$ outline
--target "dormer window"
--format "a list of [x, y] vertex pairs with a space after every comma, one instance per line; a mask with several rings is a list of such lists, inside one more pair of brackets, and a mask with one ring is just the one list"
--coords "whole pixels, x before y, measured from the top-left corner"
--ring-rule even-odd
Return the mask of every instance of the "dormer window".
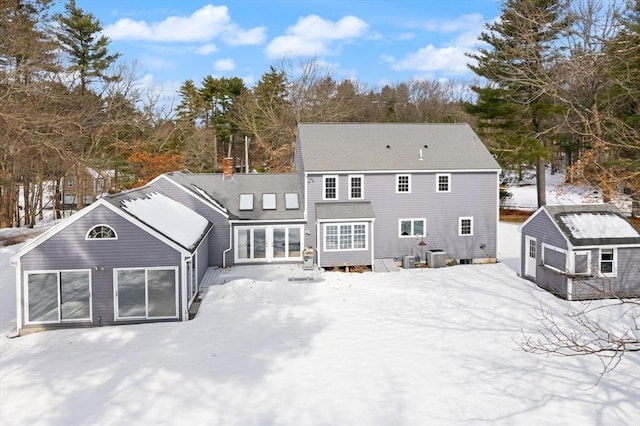
[[86, 239], [117, 239], [117, 235], [114, 229], [107, 225], [97, 225], [90, 229], [86, 236]]

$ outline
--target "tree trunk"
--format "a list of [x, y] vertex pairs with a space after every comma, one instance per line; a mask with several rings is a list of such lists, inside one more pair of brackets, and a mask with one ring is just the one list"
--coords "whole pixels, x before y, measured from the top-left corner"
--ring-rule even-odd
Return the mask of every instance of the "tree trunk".
[[545, 166], [546, 166], [544, 158], [539, 157], [537, 161], [536, 168], [536, 179], [537, 193], [538, 207], [546, 206], [546, 173]]

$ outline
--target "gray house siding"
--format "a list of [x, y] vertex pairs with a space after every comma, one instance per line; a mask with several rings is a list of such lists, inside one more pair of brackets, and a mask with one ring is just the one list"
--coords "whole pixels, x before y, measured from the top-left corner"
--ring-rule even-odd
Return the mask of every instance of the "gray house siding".
[[615, 277], [600, 277], [596, 275], [599, 268], [599, 249], [591, 249], [591, 255], [593, 276], [582, 278], [578, 277], [573, 279], [573, 299], [577, 300], [584, 299], [592, 299], [607, 298], [613, 295], [620, 297], [637, 297], [640, 293], [640, 247], [619, 247], [617, 250], [617, 272]]
[[[58, 271], [72, 269], [87, 269], [91, 271], [92, 289], [92, 325], [105, 324], [114, 324], [113, 268], [177, 267], [180, 276], [181, 255], [178, 251], [168, 246], [104, 206], [99, 206], [89, 214], [84, 216], [22, 256], [20, 274], [23, 279], [25, 272], [40, 270]], [[86, 240], [85, 236], [92, 227], [100, 224], [107, 224], [114, 229], [117, 235], [117, 240]], [[78, 327], [78, 322], [37, 325], [38, 328]], [[25, 282], [22, 278], [20, 292], [24, 296]], [[183, 301], [179, 299], [178, 304], [180, 314]], [[25, 325], [25, 318], [21, 318], [21, 325]], [[95, 270], [97, 265], [102, 270]]]
[[209, 234], [208, 239], [208, 257], [207, 262], [208, 266], [217, 266], [230, 265], [233, 261], [233, 255], [232, 250], [227, 256], [226, 263], [223, 259], [224, 253], [230, 246], [230, 225], [227, 217], [226, 217], [215, 210], [196, 195], [168, 180], [164, 176], [153, 182], [152, 186], [163, 192], [167, 196], [190, 208], [213, 223], [213, 228]]
[[[363, 176], [363, 188], [364, 200], [371, 202], [375, 214], [374, 231], [375, 258], [391, 258], [414, 254], [424, 255], [425, 250], [437, 249], [445, 250], [450, 257], [458, 259], [495, 258], [497, 250], [497, 234], [498, 210], [497, 206], [498, 194], [497, 172], [452, 172], [450, 181], [451, 192], [442, 193], [436, 192], [436, 172], [398, 173], [411, 175], [411, 193], [396, 193], [396, 173], [355, 173]], [[311, 233], [309, 241], [316, 241], [316, 219], [313, 207], [317, 202], [332, 202], [323, 199], [323, 174], [309, 174], [307, 186], [308, 224]], [[426, 219], [426, 228], [425, 247], [417, 246], [421, 239], [415, 237], [403, 238], [399, 237], [399, 219]], [[349, 200], [349, 173], [339, 173], [338, 178], [338, 197], [336, 201], [347, 202], [356, 200]], [[459, 236], [459, 221], [460, 217], [473, 217], [473, 236]], [[350, 257], [353, 252], [346, 252], [342, 255]]]
[[[566, 276], [546, 267], [542, 265], [543, 255], [543, 244], [547, 244], [564, 250], [568, 249], [567, 241], [557, 228], [553, 222], [544, 211], [541, 210], [527, 223], [522, 227], [521, 250], [521, 276], [534, 282], [542, 288], [560, 297], [567, 298], [568, 285]], [[525, 266], [526, 256], [523, 254], [526, 253], [526, 236], [530, 236], [536, 238], [537, 242], [536, 263], [536, 275], [535, 280], [525, 274]], [[562, 261], [557, 258], [560, 254], [552, 253], [546, 253], [554, 257], [552, 262], [557, 263]], [[567, 263], [562, 262], [563, 265]]]

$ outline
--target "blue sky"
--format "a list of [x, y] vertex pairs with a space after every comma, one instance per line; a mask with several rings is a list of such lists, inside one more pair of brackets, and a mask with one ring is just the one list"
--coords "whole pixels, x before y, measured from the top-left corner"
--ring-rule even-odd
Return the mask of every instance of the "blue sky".
[[176, 88], [188, 78], [199, 84], [205, 76], [241, 78], [251, 87], [270, 67], [286, 57], [295, 65], [308, 58], [314, 57], [331, 68], [335, 79], [354, 78], [372, 88], [416, 78], [465, 80], [474, 76], [466, 66], [468, 59], [463, 54], [477, 49], [477, 37], [485, 22], [495, 19], [499, 13], [499, 0], [322, 0], [230, 0], [218, 2], [198, 0], [76, 0], [76, 4], [99, 19], [111, 41], [111, 51], [121, 52], [123, 61], [137, 63], [138, 72], [146, 82]]

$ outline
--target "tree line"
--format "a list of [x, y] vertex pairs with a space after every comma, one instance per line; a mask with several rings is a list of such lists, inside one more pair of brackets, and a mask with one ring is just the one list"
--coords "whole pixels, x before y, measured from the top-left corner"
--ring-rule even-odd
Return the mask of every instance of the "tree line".
[[[295, 63], [285, 58], [273, 65], [250, 87], [240, 78], [206, 76], [198, 82], [187, 80], [178, 88], [176, 107], [169, 107], [139, 85], [135, 63], [126, 63], [118, 53], [111, 52], [98, 19], [69, 0], [61, 13], [51, 13], [54, 0], [2, 0], [0, 6], [0, 226], [33, 226], [46, 206], [60, 213], [60, 181], [89, 167], [110, 174], [113, 192], [141, 185], [161, 173], [185, 168], [194, 172], [219, 172], [222, 158], [231, 155], [245, 171], [272, 172], [291, 171], [296, 127], [298, 122], [468, 122], [474, 127], [505, 169], [517, 171], [537, 166], [538, 185], [543, 189], [544, 167], [549, 164], [567, 166], [570, 179], [590, 182], [608, 195], [623, 190], [635, 197], [634, 214], [640, 214], [640, 76], [640, 1], [570, 0], [506, 0], [501, 5], [501, 17], [488, 25], [478, 38], [482, 47], [470, 57], [477, 79], [466, 82], [452, 81], [410, 80], [373, 88], [353, 79], [336, 80], [332, 70], [314, 58]], [[52, 199], [52, 205], [44, 206], [45, 199]], [[545, 204], [543, 191], [538, 203]], [[76, 209], [84, 202], [78, 197]]]

